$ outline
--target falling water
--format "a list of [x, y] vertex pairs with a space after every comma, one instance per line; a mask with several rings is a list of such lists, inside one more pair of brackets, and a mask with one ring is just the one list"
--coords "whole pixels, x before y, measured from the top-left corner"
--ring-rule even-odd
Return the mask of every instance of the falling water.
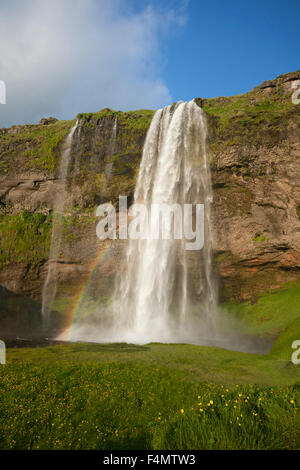
[[[96, 307], [92, 313], [85, 315], [84, 297], [81, 302], [76, 321], [63, 333], [62, 338], [73, 341], [118, 342], [126, 342], [142, 344], [150, 342], [176, 342], [212, 345], [240, 351], [260, 353], [269, 351], [269, 345], [239, 332], [239, 326], [217, 305], [218, 287], [213, 268], [213, 235], [211, 218], [212, 190], [210, 170], [206, 149], [207, 127], [204, 111], [192, 101], [186, 103], [180, 102], [173, 106], [168, 106], [156, 112], [147, 134], [134, 196], [134, 203], [144, 204], [150, 213], [152, 204], [178, 205], [191, 204], [204, 204], [204, 244], [202, 250], [186, 251], [186, 240], [145, 238], [137, 240], [128, 239], [123, 269], [121, 259], [113, 297], [105, 306]], [[115, 142], [116, 120], [111, 137]], [[89, 308], [89, 294], [86, 299]], [[52, 269], [55, 274], [55, 264]]]
[[[137, 342], [160, 341], [199, 341], [201, 337], [213, 337], [216, 331], [217, 288], [212, 269], [212, 239], [210, 209], [212, 198], [210, 171], [206, 151], [207, 126], [204, 114], [194, 101], [184, 103], [180, 102], [174, 107], [168, 106], [156, 112], [147, 135], [134, 197], [134, 203], [142, 203], [149, 207], [152, 203], [167, 204], [190, 204], [203, 203], [205, 212], [204, 247], [200, 252], [186, 252], [185, 247], [185, 240], [129, 240], [126, 255], [127, 267], [118, 278], [113, 302], [114, 314], [113, 339]], [[193, 256], [196, 261], [198, 287], [193, 286], [189, 272]]]
[[113, 160], [112, 160], [115, 153], [116, 142], [117, 132], [117, 116], [115, 116], [114, 124], [112, 128], [112, 132], [111, 134], [110, 145], [108, 151], [108, 156], [109, 160], [106, 164], [105, 171], [106, 181], [108, 182], [110, 179], [113, 167]]
[[63, 217], [67, 191], [67, 180], [70, 164], [72, 143], [74, 134], [78, 125], [78, 120], [76, 123], [71, 129], [65, 141], [63, 146], [61, 159], [58, 174], [59, 187], [56, 191], [56, 195], [54, 203], [54, 212], [51, 242], [48, 266], [48, 270], [42, 293], [42, 315], [46, 326], [49, 320], [49, 315], [52, 309], [53, 303], [55, 298], [57, 286], [57, 262], [60, 253], [63, 230]]

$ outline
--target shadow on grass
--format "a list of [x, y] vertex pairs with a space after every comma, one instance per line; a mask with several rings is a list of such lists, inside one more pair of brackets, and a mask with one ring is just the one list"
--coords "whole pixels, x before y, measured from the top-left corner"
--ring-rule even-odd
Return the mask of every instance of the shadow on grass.
[[116, 440], [110, 439], [100, 443], [95, 450], [149, 450], [149, 446], [151, 441], [150, 435], [146, 432], [142, 431], [137, 436], [126, 438], [121, 439], [116, 437]]
[[81, 350], [87, 352], [102, 352], [100, 351], [106, 352], [133, 353], [141, 351], [146, 351], [151, 348], [148, 346], [132, 344], [122, 343], [108, 343], [102, 344], [94, 343], [96, 344], [86, 343], [72, 343], [76, 348], [76, 352]]

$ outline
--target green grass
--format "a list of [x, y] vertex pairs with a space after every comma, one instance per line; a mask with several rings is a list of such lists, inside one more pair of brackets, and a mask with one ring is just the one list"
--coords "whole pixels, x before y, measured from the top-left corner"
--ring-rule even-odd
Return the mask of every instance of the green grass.
[[101, 345], [85, 344], [71, 344], [32, 349], [8, 349], [8, 364], [0, 368], [1, 389], [0, 394], [0, 448], [29, 449], [154, 449], [293, 448], [299, 447], [300, 429], [299, 417], [300, 391], [300, 368], [292, 365], [287, 367], [290, 357], [280, 358], [276, 355], [263, 356], [227, 351], [221, 349], [188, 345], [168, 345], [154, 344], [143, 346], [116, 344]]
[[263, 389], [254, 386], [248, 387], [222, 388], [213, 385], [201, 391], [193, 406], [176, 412], [173, 416], [163, 420], [154, 433], [152, 441], [153, 447], [157, 449], [198, 449], [205, 450], [282, 449], [299, 449], [300, 441], [300, 415], [298, 406], [300, 395], [300, 386], [284, 389]]
[[274, 93], [270, 99], [256, 99], [257, 95], [257, 91], [251, 91], [245, 94], [230, 97], [212, 98], [214, 99], [205, 100], [204, 108], [208, 113], [219, 117], [220, 125], [220, 130], [224, 130], [231, 124], [234, 119], [238, 119], [241, 126], [245, 127], [267, 123], [272, 125], [276, 125], [279, 119], [283, 114], [295, 109], [295, 106], [290, 99], [286, 99]]
[[[272, 291], [260, 297], [256, 303], [252, 303], [248, 302], [240, 304], [233, 302], [226, 304], [226, 309], [230, 312], [230, 316], [235, 318], [243, 329], [248, 332], [254, 334], [266, 335], [272, 338], [276, 337], [280, 334], [286, 333], [294, 322], [298, 320], [300, 316], [300, 286], [298, 281], [284, 285], [279, 291]], [[300, 339], [300, 330], [297, 328], [295, 332], [299, 332]]]
[[50, 363], [43, 366], [36, 364], [22, 364], [6, 366], [5, 376], [2, 380], [0, 420], [2, 433], [0, 440], [0, 448], [69, 448], [78, 449], [82, 448], [107, 449], [119, 447], [132, 448], [148, 448], [151, 427], [160, 413], [165, 413], [176, 410], [176, 397], [187, 396], [189, 392], [189, 384], [181, 374], [160, 368], [144, 368], [138, 365], [130, 365], [123, 363], [100, 363], [82, 362], [78, 363]]
[[300, 367], [291, 362], [292, 342], [300, 338], [300, 285], [291, 282], [278, 292], [271, 292], [261, 297], [256, 304], [228, 304], [227, 309], [238, 330], [243, 332], [260, 333], [277, 338], [269, 355], [243, 353], [214, 347], [177, 344], [150, 344], [142, 346], [123, 344], [62, 344], [41, 348], [7, 349], [7, 365], [0, 367], [0, 449], [297, 449], [300, 445]]

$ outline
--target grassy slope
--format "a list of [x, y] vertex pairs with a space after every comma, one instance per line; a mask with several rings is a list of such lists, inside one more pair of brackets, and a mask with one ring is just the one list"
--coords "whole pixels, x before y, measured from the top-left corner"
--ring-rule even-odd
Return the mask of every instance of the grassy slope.
[[227, 303], [225, 307], [231, 318], [234, 318], [237, 323], [239, 331], [242, 331], [253, 334], [273, 338], [279, 337], [273, 347], [272, 351], [283, 354], [289, 354], [289, 349], [285, 347], [288, 341], [289, 336], [298, 335], [300, 339], [299, 319], [300, 315], [300, 280], [283, 285], [280, 290], [274, 290], [260, 297], [256, 303], [252, 303], [248, 302], [240, 304], [236, 303]]
[[[49, 360], [46, 364], [25, 362], [20, 362], [1, 368], [0, 448], [45, 448], [102, 449], [125, 448], [237, 448], [290, 448], [299, 446], [299, 413], [300, 389], [296, 386], [285, 388], [268, 388], [251, 385], [226, 386], [209, 382], [199, 382], [181, 370], [156, 364], [147, 365], [136, 362], [117, 361], [111, 362], [96, 361], [62, 362]], [[243, 427], [243, 434], [239, 428], [239, 421]], [[201, 360], [197, 368], [204, 366]], [[135, 350], [130, 354], [136, 357]], [[181, 361], [181, 354], [176, 360]]]
[[277, 318], [285, 308], [297, 303], [300, 297], [299, 287], [294, 285], [278, 293], [271, 293], [261, 298], [257, 305], [245, 304], [242, 311], [240, 306], [237, 314], [255, 330], [266, 320], [271, 332], [282, 332], [268, 355], [245, 354], [216, 348], [187, 345], [171, 345], [153, 344], [142, 346], [118, 344], [99, 345], [93, 344], [71, 344], [32, 349], [8, 349], [8, 364], [0, 369], [1, 390], [0, 399], [0, 448], [85, 448], [102, 449], [127, 448], [188, 448], [300, 448], [300, 367], [291, 363], [291, 342], [300, 338], [300, 321], [292, 307], [279, 328]]

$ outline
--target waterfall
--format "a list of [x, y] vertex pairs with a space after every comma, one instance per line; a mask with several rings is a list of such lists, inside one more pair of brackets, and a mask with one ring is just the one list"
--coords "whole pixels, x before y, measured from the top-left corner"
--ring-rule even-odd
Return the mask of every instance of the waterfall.
[[[204, 243], [201, 249], [187, 250], [185, 238], [155, 239], [151, 236], [135, 240], [129, 237], [125, 247], [125, 256], [120, 256], [121, 250], [117, 250], [115, 261], [118, 265], [114, 293], [111, 299], [91, 309], [91, 305], [97, 295], [92, 285], [87, 285], [80, 297], [75, 320], [62, 334], [59, 339], [74, 341], [146, 343], [152, 342], [191, 343], [201, 345], [210, 345], [247, 352], [266, 352], [266, 346], [237, 331], [237, 323], [217, 304], [218, 294], [218, 285], [213, 267], [213, 236], [211, 210], [213, 196], [209, 161], [206, 148], [208, 130], [204, 111], [192, 101], [162, 108], [155, 113], [147, 133], [134, 195], [134, 204], [142, 204], [150, 213], [154, 204], [176, 206], [204, 204]], [[44, 300], [47, 307], [53, 301], [56, 286], [52, 287], [50, 280], [55, 281], [56, 265], [51, 262], [44, 290]], [[53, 228], [53, 247], [51, 246], [51, 261], [57, 259], [59, 244], [54, 243], [60, 236], [60, 225]], [[112, 129], [109, 155], [113, 155], [117, 129], [117, 119]], [[68, 165], [70, 149], [63, 155], [62, 169]], [[123, 241], [113, 240], [110, 248]], [[94, 270], [92, 275], [99, 276], [100, 270]], [[146, 229], [146, 235], [150, 235], [147, 231], [152, 229], [151, 223]], [[72, 136], [72, 130], [68, 138], [70, 148]], [[61, 170], [62, 185], [65, 179]], [[64, 203], [60, 202], [60, 214]]]
[[115, 153], [116, 142], [117, 132], [117, 116], [115, 116], [114, 122], [111, 135], [110, 144], [108, 151], [108, 155], [109, 161], [106, 163], [105, 172], [106, 181], [108, 182], [110, 180], [113, 167], [113, 157]]
[[51, 312], [56, 293], [57, 285], [57, 262], [59, 257], [63, 232], [63, 217], [65, 204], [67, 193], [67, 181], [71, 157], [71, 152], [73, 137], [78, 125], [78, 120], [76, 123], [71, 129], [63, 145], [62, 154], [58, 172], [58, 177], [59, 187], [56, 191], [56, 194], [54, 202], [54, 210], [52, 232], [50, 250], [47, 276], [46, 277], [42, 293], [42, 314], [45, 325], [47, 326], [49, 321], [49, 316]]
[[[118, 276], [113, 302], [113, 327], [112, 340], [117, 341], [145, 342], [154, 341], [172, 341], [199, 342], [203, 338], [212, 338], [216, 331], [217, 287], [212, 268], [212, 237], [210, 208], [212, 201], [212, 192], [210, 170], [206, 152], [207, 127], [204, 114], [194, 101], [184, 103], [179, 101], [174, 107], [168, 106], [155, 113], [146, 138], [134, 198], [134, 203], [144, 203], [148, 208], [152, 204], [193, 204], [200, 203], [204, 204], [204, 229], [205, 239], [203, 248], [198, 252], [185, 250], [185, 240], [154, 240], [148, 238], [144, 240], [129, 240], [126, 255], [126, 268]], [[190, 269], [194, 264], [193, 277], [197, 279], [198, 286], [193, 285], [195, 281], [191, 280]]]

